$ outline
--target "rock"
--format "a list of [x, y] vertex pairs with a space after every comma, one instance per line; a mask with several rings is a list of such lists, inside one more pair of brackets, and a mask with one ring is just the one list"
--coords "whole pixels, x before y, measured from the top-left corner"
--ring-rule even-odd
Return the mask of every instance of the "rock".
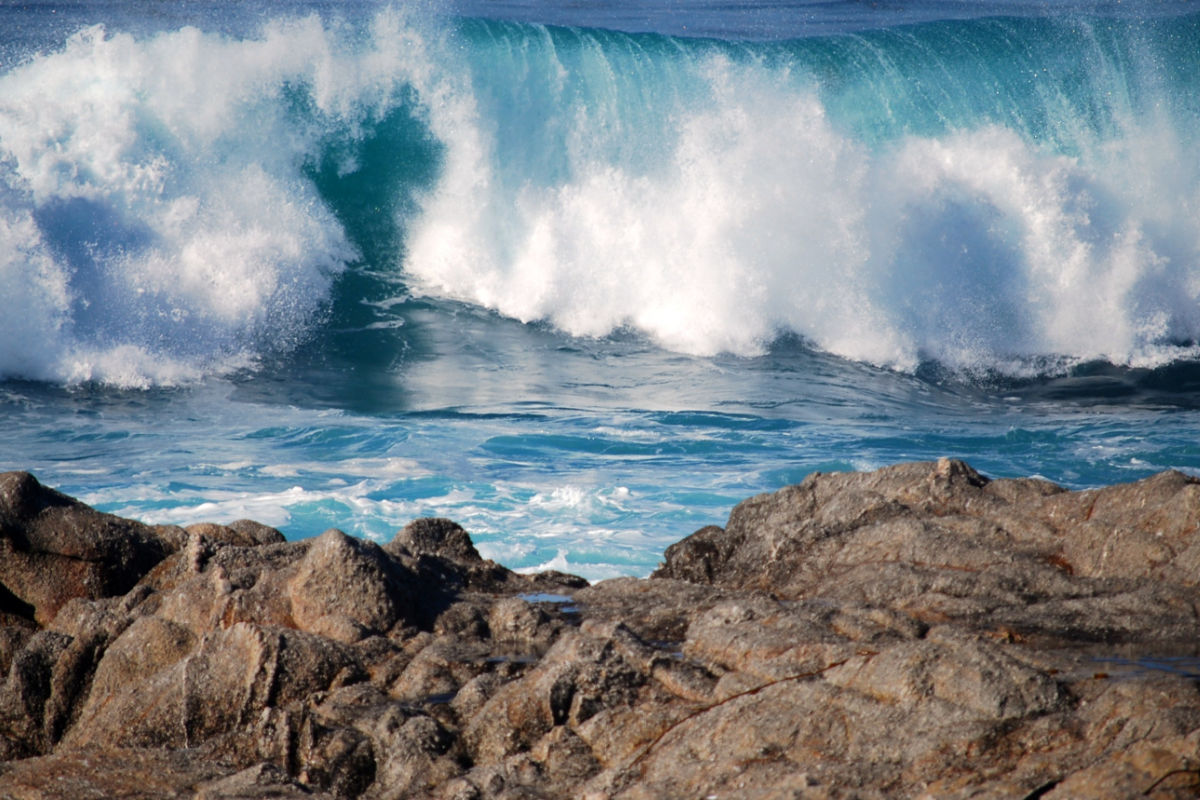
[[[267, 707], [282, 707], [341, 683], [363, 679], [352, 650], [323, 637], [294, 630], [269, 628], [242, 623], [214, 631], [195, 643], [180, 626], [162, 627], [148, 622], [131, 628], [106, 655], [100, 666], [96, 688], [66, 742], [74, 748], [106, 744], [129, 747], [192, 747], [250, 724]], [[127, 670], [138, 674], [134, 682], [120, 679]]]
[[246, 547], [281, 543], [287, 540], [277, 529], [249, 520], [238, 520], [226, 526], [209, 523], [199, 523], [187, 526], [184, 530], [191, 536], [198, 535], [214, 544]]
[[331, 692], [313, 711], [322, 725], [331, 729], [353, 730], [364, 737], [364, 754], [369, 755], [374, 778], [373, 797], [407, 798], [441, 784], [462, 772], [462, 767], [452, 752], [457, 738], [434, 717], [415, 707], [389, 698], [372, 685], [358, 684]]
[[[132, 686], [138, 686], [159, 673], [174, 666], [194, 651], [199, 638], [188, 628], [158, 616], [146, 616], [135, 621], [107, 647], [98, 665], [84, 713], [89, 719], [101, 708], [115, 701]], [[145, 692], [133, 693], [144, 698]]]
[[280, 627], [296, 627], [287, 585], [294, 576], [309, 547], [308, 541], [252, 547], [216, 547], [198, 559], [192, 558], [191, 544], [202, 539], [191, 539], [185, 551], [173, 554], [144, 578], [139, 588], [150, 593], [145, 602], [159, 616], [185, 626], [200, 636], [213, 629], [241, 622]]
[[946, 642], [933, 640], [932, 634], [929, 639], [898, 643], [871, 654], [851, 657], [825, 671], [824, 678], [830, 684], [855, 691], [895, 706], [910, 708], [929, 703], [932, 698], [955, 705], [964, 715], [999, 721], [1037, 716], [1056, 710], [1063, 702], [1062, 689], [1053, 678], [1026, 665], [1006, 652], [1002, 646], [990, 642], [959, 637]]
[[905, 464], [871, 473], [812, 475], [800, 485], [743, 502], [734, 509], [726, 529], [706, 528], [670, 547], [656, 576], [732, 588], [766, 590], [779, 597], [822, 597], [831, 602], [893, 608], [914, 618], [934, 622], [953, 620], [971, 626], [1005, 628], [1027, 635], [1046, 634], [1061, 640], [1107, 642], [1150, 637], [1166, 641], [1186, 639], [1198, 622], [1192, 600], [1200, 573], [1192, 569], [1199, 555], [1195, 522], [1200, 516], [1200, 483], [1178, 473], [1166, 473], [1131, 485], [1071, 494], [1039, 480], [989, 481], [961, 462], [944, 460], [935, 464]]
[[182, 534], [176, 529], [154, 528], [96, 511], [83, 504], [42, 485], [31, 475], [22, 471], [0, 474], [0, 584], [5, 588], [0, 597], [5, 613], [32, 617], [39, 625], [47, 625], [66, 602], [75, 597], [94, 599], [124, 594], [156, 564], [183, 544]]
[[472, 720], [465, 733], [467, 746], [477, 761], [494, 761], [526, 750], [557, 725], [578, 726], [604, 709], [631, 704], [646, 676], [625, 659], [611, 639], [594, 637], [581, 632], [567, 632], [522, 680], [510, 682], [494, 694]]
[[32, 628], [37, 628], [34, 619], [36, 610], [34, 606], [26, 602], [16, 595], [5, 586], [0, 583], [0, 626], [6, 627], [13, 626]]
[[0, 615], [0, 796], [17, 798], [174, 797], [500, 798], [821, 797], [1194, 797], [1200, 773], [1200, 663], [1194, 650], [1200, 629], [1200, 482], [1174, 472], [1107, 489], [1071, 493], [1039, 480], [989, 480], [961, 462], [948, 461], [824, 476], [737, 505], [724, 528], [708, 526], [670, 548], [654, 577], [587, 583], [557, 572], [523, 577], [480, 557], [465, 530], [445, 519], [417, 520], [382, 548], [332, 529], [314, 540], [287, 543], [272, 529], [246, 522], [158, 530], [97, 513], [18, 474], [0, 477], [0, 534], [6, 548]]
[[[111, 797], [162, 798], [188, 796], [195, 787], [216, 783], [233, 771], [187, 752], [162, 749], [130, 749], [109, 747], [101, 755], [85, 750], [67, 750], [43, 757], [9, 762], [0, 776], [0, 795], [13, 800], [79, 800]], [[292, 797], [310, 797], [297, 791]]]
[[246, 540], [247, 546], [283, 543], [286, 539], [280, 531], [274, 528], [252, 520], [240, 519], [229, 523], [226, 527], [239, 535], [239, 543]]
[[22, 649], [13, 657], [7, 678], [0, 692], [0, 732], [4, 737], [5, 751], [2, 755], [7, 759], [27, 757], [47, 752], [54, 741], [54, 706], [61, 706], [61, 702], [51, 705], [51, 697], [64, 693], [54, 679], [59, 676], [61, 682], [65, 670], [57, 667], [60, 663], [73, 661], [73, 654], [69, 650], [73, 641], [70, 637], [49, 631], [41, 631], [29, 638]]
[[[413, 702], [420, 702], [439, 697], [452, 698], [461, 686], [476, 676], [477, 669], [472, 669], [477, 659], [455, 647], [435, 642], [423, 648], [411, 659], [403, 672], [389, 688], [389, 693], [392, 697]], [[486, 651], [477, 655], [485, 655]]]
[[310, 798], [318, 798], [318, 794], [290, 779], [284, 770], [271, 764], [261, 763], [228, 776], [203, 782], [196, 786], [196, 800], [253, 800], [297, 797]]
[[501, 598], [492, 604], [486, 625], [494, 639], [511, 643], [514, 647], [526, 650], [539, 647], [544, 650], [557, 633], [550, 617], [543, 608], [520, 597]]
[[70, 751], [12, 763], [4, 776], [4, 797], [13, 800], [92, 800], [96, 798], [158, 798], [193, 797], [197, 800], [332, 800], [332, 795], [315, 791], [289, 778], [285, 771], [266, 763], [235, 772], [217, 762], [196, 758], [193, 752], [151, 749], [107, 748], [100, 759], [93, 751]]
[[1047, 791], [1040, 796], [1054, 800], [1087, 797], [1128, 797], [1195, 798], [1200, 772], [1196, 765], [1196, 755], [1200, 748], [1200, 737], [1193, 734], [1185, 737], [1159, 738], [1154, 741], [1140, 741], [1127, 750], [1113, 753], [1111, 757], [1072, 773], [1060, 781], [1046, 784]]
[[473, 545], [468, 534], [458, 524], [444, 518], [423, 518], [411, 522], [398, 532], [386, 548], [389, 552], [410, 554], [414, 556], [427, 555], [465, 563], [477, 563], [483, 560]]
[[410, 615], [414, 604], [410, 593], [413, 580], [376, 545], [350, 537], [334, 528], [313, 540], [295, 575], [288, 584], [288, 596], [291, 602], [292, 617], [300, 627], [328, 635], [336, 633], [352, 641], [360, 639], [368, 632], [386, 632], [395, 624]]

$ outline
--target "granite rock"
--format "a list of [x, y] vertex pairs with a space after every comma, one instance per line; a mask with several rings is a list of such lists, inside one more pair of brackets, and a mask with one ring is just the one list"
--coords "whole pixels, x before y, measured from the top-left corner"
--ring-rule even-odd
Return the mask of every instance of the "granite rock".
[[576, 798], [1194, 797], [1200, 781], [1200, 613], [1200, 482], [1175, 472], [1105, 489], [1069, 492], [1040, 480], [989, 480], [959, 461], [940, 461], [862, 473], [809, 476], [802, 484], [740, 503], [724, 527], [707, 527], [669, 548], [655, 576], [597, 583], [557, 573], [521, 576], [481, 557], [462, 528], [445, 519], [417, 520], [382, 547], [333, 531], [296, 543], [255, 522], [158, 529], [100, 514], [17, 473], [0, 476], [0, 674], [0, 797], [77, 799], [101, 797]]
[[41, 484], [27, 472], [11, 472], [0, 475], [0, 595], [0, 612], [31, 619], [42, 626], [50, 623], [61, 607], [74, 596], [94, 599], [126, 594], [148, 570], [182, 545], [187, 535], [176, 528], [154, 527], [102, 513]]

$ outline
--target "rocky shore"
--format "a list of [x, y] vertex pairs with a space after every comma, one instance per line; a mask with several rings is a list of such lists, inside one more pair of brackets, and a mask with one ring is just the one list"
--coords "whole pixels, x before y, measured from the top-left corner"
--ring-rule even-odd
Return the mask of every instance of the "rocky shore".
[[102, 514], [19, 473], [0, 474], [0, 798], [445, 798], [1063, 798], [1196, 797], [1200, 783], [1200, 482], [1175, 472], [1100, 490], [1069, 492], [1041, 480], [988, 480], [960, 461], [944, 461], [825, 476], [738, 504], [724, 528], [708, 527], [670, 547], [653, 577], [588, 583], [565, 574], [518, 575], [479, 556], [465, 531], [449, 520], [417, 519], [382, 547], [333, 531], [295, 543], [257, 522], [159, 528]]

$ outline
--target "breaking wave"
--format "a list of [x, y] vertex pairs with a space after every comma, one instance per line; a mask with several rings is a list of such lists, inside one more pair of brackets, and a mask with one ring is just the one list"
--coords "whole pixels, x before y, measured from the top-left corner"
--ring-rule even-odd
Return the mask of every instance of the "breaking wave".
[[0, 74], [0, 373], [68, 383], [172, 384], [238, 369], [321, 336], [338, 312], [370, 295], [379, 315], [400, 315], [411, 296], [469, 303], [581, 337], [633, 330], [667, 348], [698, 355], [760, 353], [782, 334], [842, 357], [911, 372], [930, 360], [953, 370], [1030, 374], [1085, 360], [1152, 367], [1200, 354], [1200, 124], [1200, 16], [1161, 21], [999, 19], [934, 23], [862, 34], [747, 43], [476, 20], [434, 20], [384, 8], [362, 23], [318, 16], [271, 21], [242, 36], [190, 28], [139, 35], [94, 26]]

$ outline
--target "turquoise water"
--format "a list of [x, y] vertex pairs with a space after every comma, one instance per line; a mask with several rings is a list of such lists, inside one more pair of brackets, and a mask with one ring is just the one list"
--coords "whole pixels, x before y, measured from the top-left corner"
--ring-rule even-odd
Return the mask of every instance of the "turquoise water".
[[991, 476], [1039, 475], [1075, 488], [1137, 478], [1168, 467], [1200, 471], [1197, 424], [1200, 324], [1200, 147], [1200, 18], [1180, 4], [1009, 3], [657, 5], [652, 3], [395, 7], [375, 3], [256, 5], [51, 2], [0, 7], [0, 414], [5, 428], [0, 468], [20, 468], [103, 509], [159, 523], [256, 518], [300, 539], [332, 526], [382, 541], [416, 515], [450, 516], [467, 527], [485, 554], [515, 568], [556, 567], [594, 578], [650, 572], [667, 545], [705, 524], [721, 524], [736, 501], [822, 472], [957, 455]]

